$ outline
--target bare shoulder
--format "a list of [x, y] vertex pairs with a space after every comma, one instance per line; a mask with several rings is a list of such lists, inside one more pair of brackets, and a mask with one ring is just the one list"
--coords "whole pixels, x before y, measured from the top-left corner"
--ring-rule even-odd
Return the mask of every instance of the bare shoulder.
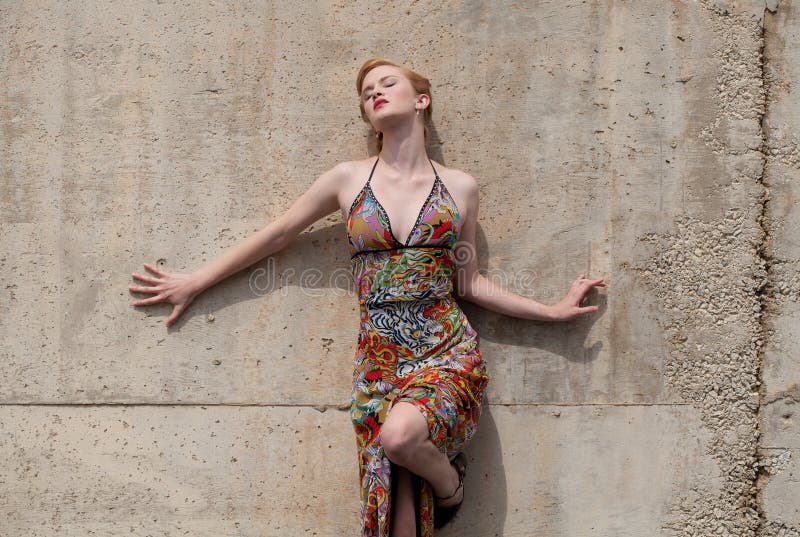
[[370, 167], [374, 162], [374, 158], [369, 158], [352, 160], [339, 162], [334, 168], [336, 170], [337, 180], [339, 184], [339, 198], [340, 208], [343, 218], [346, 218], [349, 210], [353, 202], [365, 184], [370, 171]]
[[447, 167], [433, 160], [435, 167], [439, 172], [440, 177], [445, 183], [450, 191], [457, 190], [467, 194], [478, 189], [478, 185], [476, 179], [468, 173], [460, 169]]
[[441, 179], [455, 200], [460, 212], [464, 213], [476, 204], [479, 187], [477, 181], [473, 176], [466, 172], [456, 168], [450, 168], [443, 165], [434, 160], [434, 163]]
[[357, 176], [366, 169], [374, 162], [374, 158], [370, 158], [350, 160], [341, 162], [337, 165], [346, 176]]

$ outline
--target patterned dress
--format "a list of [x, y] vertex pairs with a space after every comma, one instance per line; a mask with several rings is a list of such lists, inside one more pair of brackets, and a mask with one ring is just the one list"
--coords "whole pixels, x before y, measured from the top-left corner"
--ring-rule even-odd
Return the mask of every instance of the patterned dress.
[[[478, 344], [478, 336], [453, 296], [453, 275], [456, 269], [454, 250], [460, 234], [460, 214], [455, 202], [433, 167], [436, 179], [405, 244], [395, 237], [385, 210], [372, 192], [370, 181], [379, 159], [377, 159], [368, 180], [353, 202], [346, 221], [353, 273], [360, 307], [360, 328], [356, 352], [350, 413], [357, 437], [361, 489], [360, 510], [363, 537], [388, 537], [390, 531], [394, 473], [398, 467], [384, 454], [380, 435], [381, 427], [394, 403], [402, 401], [415, 405], [426, 419], [431, 439], [438, 449], [451, 459], [466, 446], [475, 433], [482, 408], [483, 394], [489, 380]], [[422, 537], [433, 537], [434, 490], [428, 481], [412, 473], [416, 506], [417, 532]]]

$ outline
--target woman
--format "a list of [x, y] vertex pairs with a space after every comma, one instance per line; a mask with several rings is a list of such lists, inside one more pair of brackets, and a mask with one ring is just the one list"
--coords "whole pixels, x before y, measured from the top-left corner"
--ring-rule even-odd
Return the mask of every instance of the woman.
[[157, 295], [133, 302], [135, 306], [167, 302], [175, 306], [165, 323], [170, 326], [202, 290], [288, 245], [304, 228], [339, 208], [345, 220], [361, 315], [350, 412], [358, 441], [363, 537], [429, 536], [453, 517], [462, 502], [465, 459], [462, 452], [475, 433], [489, 379], [478, 345], [478, 337], [454, 297], [465, 299], [493, 311], [525, 319], [563, 321], [597, 311], [597, 306], [579, 306], [588, 289], [606, 285], [603, 279], [589, 280], [581, 274], [561, 301], [551, 307], [495, 286], [477, 271], [475, 236], [479, 205], [477, 181], [468, 174], [433, 162], [427, 155], [428, 129], [432, 110], [429, 80], [416, 73], [379, 57], [364, 63], [356, 80], [362, 117], [376, 132], [378, 157], [340, 163], [321, 175], [283, 215], [192, 274], [172, 274], [144, 264], [156, 276], [132, 275], [151, 286], [130, 286], [130, 290]]

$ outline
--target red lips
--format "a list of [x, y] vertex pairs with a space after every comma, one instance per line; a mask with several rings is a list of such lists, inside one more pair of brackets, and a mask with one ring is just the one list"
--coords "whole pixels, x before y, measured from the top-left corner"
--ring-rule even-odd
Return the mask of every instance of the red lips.
[[373, 109], [377, 109], [381, 104], [389, 102], [387, 100], [383, 99], [379, 99], [374, 103], [373, 108]]

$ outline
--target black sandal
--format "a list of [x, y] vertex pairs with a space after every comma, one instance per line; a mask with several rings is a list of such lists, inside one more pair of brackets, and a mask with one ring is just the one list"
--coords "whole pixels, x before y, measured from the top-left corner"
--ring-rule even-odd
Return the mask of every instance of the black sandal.
[[[439, 529], [451, 521], [463, 503], [463, 495], [462, 501], [455, 505], [446, 507], [434, 506], [434, 528]], [[447, 497], [443, 498], [434, 495], [437, 500], [446, 500], [452, 498], [458, 494], [459, 490], [463, 488], [463, 480], [465, 475], [467, 464], [466, 456], [460, 451], [453, 459], [451, 463], [457, 470], [459, 477], [459, 482], [458, 486], [453, 494]]]

